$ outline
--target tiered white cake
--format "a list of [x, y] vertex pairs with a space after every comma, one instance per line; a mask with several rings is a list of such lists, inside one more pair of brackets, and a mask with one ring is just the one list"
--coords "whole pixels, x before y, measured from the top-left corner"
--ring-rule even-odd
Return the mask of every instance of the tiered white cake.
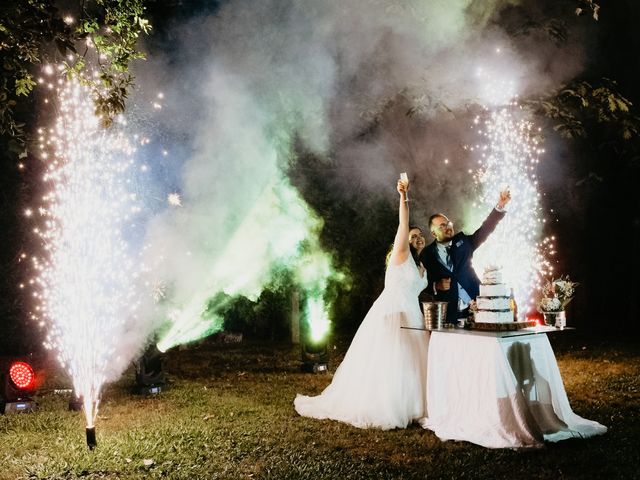
[[480, 288], [479, 296], [476, 299], [476, 304], [477, 310], [475, 314], [475, 322], [482, 323], [511, 323], [515, 320], [513, 312], [510, 308], [510, 302], [509, 291], [506, 284], [502, 281], [502, 273], [499, 267], [491, 266], [485, 268]]

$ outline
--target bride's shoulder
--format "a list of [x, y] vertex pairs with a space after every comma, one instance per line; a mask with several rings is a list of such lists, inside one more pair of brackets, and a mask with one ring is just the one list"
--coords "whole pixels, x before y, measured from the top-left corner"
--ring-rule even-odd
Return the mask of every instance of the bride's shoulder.
[[406, 264], [407, 262], [411, 256], [409, 253], [405, 254], [398, 254], [394, 252], [390, 256], [388, 260], [387, 267], [388, 268], [393, 266], [395, 267], [399, 267]]

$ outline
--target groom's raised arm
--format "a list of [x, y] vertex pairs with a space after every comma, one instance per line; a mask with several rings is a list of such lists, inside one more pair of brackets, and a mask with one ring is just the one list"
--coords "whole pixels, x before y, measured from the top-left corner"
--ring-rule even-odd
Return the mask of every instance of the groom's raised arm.
[[473, 250], [477, 249], [481, 244], [485, 242], [488, 237], [495, 229], [506, 213], [504, 209], [506, 205], [511, 199], [510, 191], [507, 189], [500, 193], [500, 198], [495, 208], [490, 213], [481, 225], [470, 237], [470, 241], [473, 247]]

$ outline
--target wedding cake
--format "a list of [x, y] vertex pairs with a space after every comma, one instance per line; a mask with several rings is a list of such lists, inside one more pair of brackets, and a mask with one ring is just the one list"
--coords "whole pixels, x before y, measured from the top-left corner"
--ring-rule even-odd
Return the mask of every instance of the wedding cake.
[[502, 278], [502, 273], [499, 267], [494, 266], [490, 266], [485, 268], [480, 287], [479, 295], [476, 299], [476, 305], [475, 322], [480, 323], [514, 323], [514, 313], [510, 307], [510, 299], [509, 290]]

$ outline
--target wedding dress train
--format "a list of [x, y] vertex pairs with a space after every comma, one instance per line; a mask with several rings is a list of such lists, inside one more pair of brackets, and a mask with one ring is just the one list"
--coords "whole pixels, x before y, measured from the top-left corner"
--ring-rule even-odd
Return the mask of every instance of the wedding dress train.
[[298, 394], [294, 401], [295, 409], [300, 415], [319, 419], [332, 419], [344, 422], [360, 428], [379, 428], [383, 429], [402, 428], [426, 415], [426, 371], [429, 334], [425, 331], [410, 328], [424, 328], [417, 295], [427, 286], [426, 273], [422, 278], [410, 254], [401, 265], [389, 265], [386, 272], [384, 290], [374, 303], [361, 324], [341, 364], [336, 371], [331, 383], [320, 395], [313, 397]]

